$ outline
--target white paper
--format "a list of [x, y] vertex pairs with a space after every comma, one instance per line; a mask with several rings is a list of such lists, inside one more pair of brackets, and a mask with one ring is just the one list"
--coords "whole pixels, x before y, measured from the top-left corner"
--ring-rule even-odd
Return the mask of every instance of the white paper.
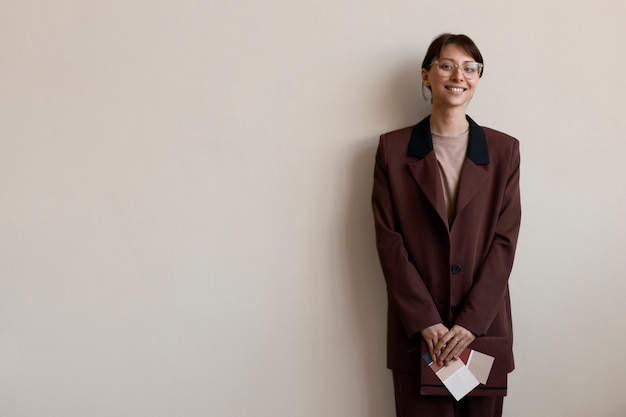
[[443, 381], [444, 384], [457, 401], [461, 399], [479, 385], [479, 382], [472, 373], [466, 366], [462, 366], [453, 374]]

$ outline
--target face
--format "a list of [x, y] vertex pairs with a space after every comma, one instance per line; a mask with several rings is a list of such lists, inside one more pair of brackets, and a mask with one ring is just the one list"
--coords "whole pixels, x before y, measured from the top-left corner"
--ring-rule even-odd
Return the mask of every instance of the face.
[[[428, 70], [422, 68], [422, 78], [425, 85], [431, 87], [433, 102], [433, 108], [461, 108], [464, 110], [474, 93], [480, 79], [479, 75], [472, 79], [467, 79], [463, 71], [459, 68], [448, 73], [444, 73], [438, 69], [435, 64]], [[475, 59], [457, 45], [453, 44], [449, 44], [443, 48], [437, 61], [448, 60], [455, 64], [459, 65], [469, 62], [475, 62]]]

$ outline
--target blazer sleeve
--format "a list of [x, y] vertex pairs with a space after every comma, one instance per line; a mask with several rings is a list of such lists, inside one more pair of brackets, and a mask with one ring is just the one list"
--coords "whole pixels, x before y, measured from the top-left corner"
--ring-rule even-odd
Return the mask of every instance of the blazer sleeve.
[[372, 198], [372, 203], [375, 225], [377, 249], [387, 288], [390, 307], [394, 309], [403, 324], [407, 336], [412, 336], [427, 327], [442, 322], [435, 304], [420, 275], [408, 256], [403, 237], [397, 226], [394, 211], [389, 173], [389, 156], [387, 150], [385, 135], [382, 135], [377, 149]]
[[464, 327], [478, 336], [484, 335], [488, 330], [497, 314], [503, 306], [508, 289], [508, 281], [513, 265], [521, 220], [520, 185], [520, 164], [519, 141], [514, 141], [509, 162], [509, 172], [495, 229], [495, 233], [489, 249], [486, 256], [477, 270], [473, 285], [464, 302], [464, 306], [455, 323]]

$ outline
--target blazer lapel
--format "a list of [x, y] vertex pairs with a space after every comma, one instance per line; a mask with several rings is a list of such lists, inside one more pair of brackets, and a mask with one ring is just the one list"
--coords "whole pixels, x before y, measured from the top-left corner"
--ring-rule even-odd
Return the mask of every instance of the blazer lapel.
[[470, 135], [466, 157], [461, 172], [456, 204], [456, 217], [463, 210], [476, 194], [479, 190], [483, 183], [489, 175], [487, 167], [489, 163], [489, 155], [485, 132], [482, 128], [478, 125], [468, 116], [466, 116], [470, 126]]
[[445, 204], [437, 160], [434, 152], [430, 152], [425, 158], [409, 163], [409, 169], [415, 181], [427, 199], [434, 208], [443, 222], [448, 226], [447, 212], [446, 214]]
[[456, 204], [456, 217], [462, 211], [473, 198], [480, 189], [483, 183], [489, 175], [485, 167], [474, 164], [470, 159], [466, 158], [461, 172]]
[[409, 144], [408, 155], [409, 156], [417, 159], [409, 163], [409, 169], [417, 184], [444, 223], [448, 225], [447, 215], [437, 160], [433, 151], [432, 136], [430, 130], [430, 116], [427, 116], [413, 128]]

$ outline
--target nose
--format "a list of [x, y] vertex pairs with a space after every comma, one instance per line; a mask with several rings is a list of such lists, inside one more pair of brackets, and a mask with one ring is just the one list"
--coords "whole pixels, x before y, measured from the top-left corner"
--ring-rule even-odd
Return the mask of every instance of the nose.
[[464, 78], [464, 76], [463, 69], [459, 66], [452, 71], [452, 78], [456, 80], [463, 80]]

